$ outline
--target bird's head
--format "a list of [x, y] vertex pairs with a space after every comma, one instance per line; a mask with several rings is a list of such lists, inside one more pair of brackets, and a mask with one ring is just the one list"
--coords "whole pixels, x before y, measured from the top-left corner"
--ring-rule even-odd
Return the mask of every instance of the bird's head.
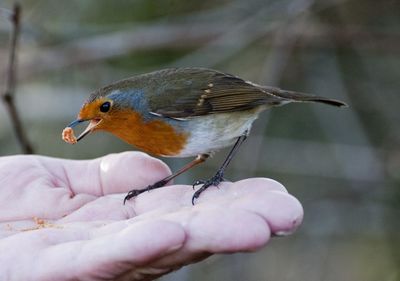
[[87, 128], [77, 137], [76, 141], [80, 140], [90, 133], [101, 130], [109, 132], [132, 144], [131, 138], [138, 133], [132, 127], [142, 121], [143, 113], [148, 112], [147, 101], [144, 95], [143, 87], [138, 83], [137, 79], [131, 78], [122, 80], [104, 87], [92, 93], [86, 102], [82, 106], [77, 116], [77, 119], [67, 126], [72, 128], [83, 122], [89, 122]]
[[94, 99], [90, 99], [90, 100], [84, 103], [78, 114], [77, 119], [67, 126], [72, 128], [79, 124], [83, 122], [89, 122], [89, 124], [85, 130], [77, 137], [77, 142], [83, 138], [90, 133], [99, 130], [103, 130], [110, 131], [110, 128], [115, 127], [115, 122], [118, 122], [118, 118], [121, 113], [121, 109], [116, 106], [116, 102], [112, 99], [104, 96], [101, 96]]

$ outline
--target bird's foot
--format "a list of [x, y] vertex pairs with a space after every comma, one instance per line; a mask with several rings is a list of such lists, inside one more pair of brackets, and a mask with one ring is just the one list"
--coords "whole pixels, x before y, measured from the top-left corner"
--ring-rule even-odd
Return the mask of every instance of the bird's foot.
[[126, 201], [131, 199], [131, 198], [135, 197], [144, 192], [148, 191], [162, 187], [166, 185], [168, 181], [164, 180], [161, 180], [152, 185], [147, 186], [145, 189], [141, 189], [139, 190], [135, 189], [128, 192], [124, 199], [123, 203], [125, 206]]
[[192, 205], [194, 205], [195, 200], [199, 197], [201, 193], [211, 186], [216, 186], [217, 188], [219, 184], [223, 181], [224, 181], [223, 173], [222, 171], [218, 171], [213, 177], [208, 180], [198, 180], [193, 183], [193, 188], [198, 185], [203, 185], [193, 194], [192, 199]]

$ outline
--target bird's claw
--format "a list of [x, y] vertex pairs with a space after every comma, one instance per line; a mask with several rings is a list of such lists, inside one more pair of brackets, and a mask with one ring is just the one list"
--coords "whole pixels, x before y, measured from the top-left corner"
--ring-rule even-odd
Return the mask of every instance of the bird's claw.
[[198, 180], [193, 183], [193, 190], [195, 186], [202, 184], [202, 186], [193, 194], [192, 199], [192, 205], [194, 205], [195, 200], [199, 197], [201, 193], [211, 186], [216, 186], [217, 188], [219, 184], [223, 181], [224, 181], [223, 174], [222, 172], [216, 172], [218, 173], [211, 178], [212, 179], [206, 180]]
[[168, 181], [164, 180], [159, 181], [155, 183], [152, 185], [147, 186], [145, 189], [135, 190], [137, 189], [129, 191], [127, 195], [125, 197], [123, 202], [125, 206], [126, 201], [131, 199], [131, 198], [135, 197], [144, 192], [149, 191], [153, 189], [159, 188], [164, 186]]
[[123, 203], [125, 206], [126, 201], [130, 200], [132, 198], [137, 196], [147, 190], [148, 189], [145, 189], [141, 190], [132, 190], [128, 192], [124, 199]]
[[195, 200], [200, 196], [201, 192], [200, 193], [198, 189], [194, 194], [193, 193], [192, 200], [191, 201], [193, 206], [194, 206]]

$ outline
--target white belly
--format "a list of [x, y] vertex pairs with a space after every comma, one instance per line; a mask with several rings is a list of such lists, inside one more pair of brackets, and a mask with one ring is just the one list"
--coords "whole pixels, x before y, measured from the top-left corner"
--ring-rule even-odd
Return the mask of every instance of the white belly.
[[206, 153], [210, 153], [234, 144], [238, 137], [246, 133], [245, 132], [250, 130], [252, 124], [257, 117], [260, 110], [255, 111], [235, 112], [234, 118], [232, 118], [232, 114], [227, 113], [223, 113], [206, 116], [196, 117], [184, 122], [190, 122], [191, 134], [187, 141], [187, 144], [183, 150], [177, 155], [174, 157], [186, 157]]

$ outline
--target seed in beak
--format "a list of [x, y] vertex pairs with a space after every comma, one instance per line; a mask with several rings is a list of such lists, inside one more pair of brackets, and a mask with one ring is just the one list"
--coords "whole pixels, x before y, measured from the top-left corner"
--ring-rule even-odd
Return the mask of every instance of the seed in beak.
[[62, 139], [66, 142], [70, 144], [74, 144], [77, 143], [77, 138], [75, 137], [73, 129], [71, 127], [67, 127], [63, 130], [62, 135]]
[[101, 119], [94, 119], [90, 120], [90, 122], [87, 128], [77, 137], [75, 137], [74, 132], [72, 128], [79, 124], [80, 123], [86, 121], [84, 120], [80, 120], [78, 119], [69, 124], [63, 131], [62, 134], [62, 139], [66, 142], [70, 144], [74, 144], [93, 131], [96, 126], [101, 122]]

